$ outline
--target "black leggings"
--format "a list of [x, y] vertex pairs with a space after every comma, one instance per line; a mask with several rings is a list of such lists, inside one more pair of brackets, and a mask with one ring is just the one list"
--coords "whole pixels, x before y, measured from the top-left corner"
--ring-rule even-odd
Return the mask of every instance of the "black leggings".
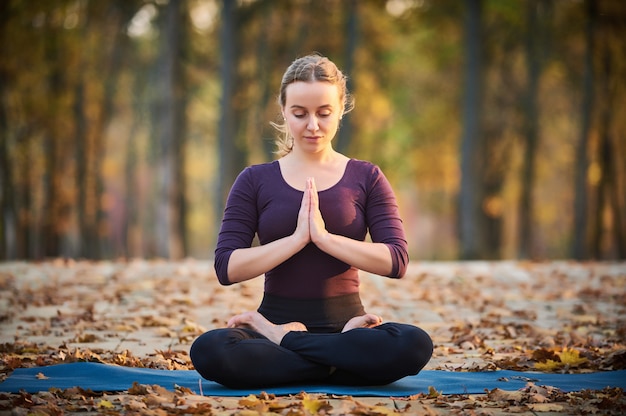
[[198, 373], [206, 379], [217, 382], [231, 388], [249, 388], [309, 382], [348, 385], [380, 385], [387, 384], [409, 375], [416, 375], [431, 358], [433, 347], [431, 339], [426, 332], [415, 326], [397, 323], [385, 323], [373, 328], [356, 328], [343, 333], [317, 333], [292, 331], [285, 335], [279, 346], [262, 335], [250, 329], [240, 328], [216, 329], [203, 334], [193, 343], [190, 353], [191, 359]]

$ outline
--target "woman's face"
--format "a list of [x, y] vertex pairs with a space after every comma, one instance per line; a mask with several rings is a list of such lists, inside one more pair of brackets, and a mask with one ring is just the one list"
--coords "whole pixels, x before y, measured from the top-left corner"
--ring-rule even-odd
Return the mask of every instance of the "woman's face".
[[318, 81], [310, 82], [297, 81], [287, 86], [285, 91], [286, 97], [286, 103], [282, 110], [290, 133], [294, 139], [294, 147], [309, 152], [315, 153], [331, 147], [331, 142], [337, 132], [342, 111], [338, 87], [327, 82]]

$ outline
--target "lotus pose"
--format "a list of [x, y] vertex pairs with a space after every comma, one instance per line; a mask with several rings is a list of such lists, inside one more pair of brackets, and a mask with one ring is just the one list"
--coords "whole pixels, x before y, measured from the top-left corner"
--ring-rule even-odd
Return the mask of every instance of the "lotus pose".
[[[195, 368], [205, 378], [232, 388], [244, 388], [308, 382], [350, 385], [382, 385], [419, 372], [432, 356], [433, 344], [426, 332], [413, 325], [385, 322], [378, 316], [366, 313], [359, 297], [359, 270], [399, 279], [405, 274], [408, 263], [407, 244], [394, 193], [382, 171], [372, 163], [350, 158], [334, 150], [332, 143], [344, 114], [352, 109], [353, 101], [346, 88], [346, 78], [333, 62], [318, 54], [296, 59], [287, 69], [282, 79], [278, 100], [284, 121], [273, 125], [282, 133], [277, 142], [279, 158], [272, 162], [248, 167], [239, 174], [229, 194], [215, 252], [215, 270], [221, 284], [230, 285], [265, 275], [263, 299], [258, 309], [232, 317], [224, 328], [208, 331], [194, 341], [190, 353]], [[256, 234], [260, 244], [252, 246]]]

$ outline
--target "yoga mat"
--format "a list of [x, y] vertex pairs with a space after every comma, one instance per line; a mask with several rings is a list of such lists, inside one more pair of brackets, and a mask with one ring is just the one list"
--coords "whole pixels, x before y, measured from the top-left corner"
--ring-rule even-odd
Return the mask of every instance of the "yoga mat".
[[530, 381], [536, 384], [556, 387], [566, 392], [587, 389], [600, 390], [606, 387], [617, 387], [626, 388], [626, 370], [580, 374], [559, 374], [510, 371], [506, 370], [491, 372], [453, 372], [434, 370], [425, 370], [415, 376], [410, 376], [385, 386], [359, 387], [312, 384], [303, 384], [255, 389], [232, 390], [216, 383], [205, 380], [194, 370], [163, 370], [125, 367], [107, 364], [87, 362], [72, 363], [30, 368], [17, 368], [0, 386], [0, 392], [15, 393], [21, 390], [31, 393], [46, 391], [51, 388], [65, 389], [75, 387], [97, 391], [123, 391], [129, 389], [134, 382], [151, 385], [155, 384], [171, 390], [178, 386], [189, 388], [196, 394], [200, 394], [199, 382], [202, 386], [202, 394], [208, 396], [245, 396], [262, 392], [278, 395], [296, 394], [301, 392], [359, 396], [403, 397], [427, 392], [430, 385], [443, 394], [471, 394], [484, 393], [486, 389], [516, 390], [522, 388]]

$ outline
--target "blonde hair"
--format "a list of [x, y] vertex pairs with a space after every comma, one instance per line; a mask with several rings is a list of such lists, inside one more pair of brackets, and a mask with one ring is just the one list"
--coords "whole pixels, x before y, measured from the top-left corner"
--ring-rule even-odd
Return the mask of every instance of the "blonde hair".
[[[285, 107], [286, 103], [286, 87], [292, 83], [300, 81], [309, 82], [320, 81], [327, 82], [338, 87], [342, 109], [340, 117], [352, 110], [354, 106], [354, 100], [351, 94], [348, 92], [346, 83], [347, 79], [345, 75], [340, 71], [334, 63], [327, 58], [318, 54], [312, 54], [296, 59], [287, 69], [282, 78], [278, 100], [281, 109]], [[280, 156], [288, 154], [293, 149], [293, 138], [289, 135], [287, 124], [284, 120], [279, 123], [273, 122], [269, 123], [280, 132], [275, 142], [277, 147], [276, 153]]]

